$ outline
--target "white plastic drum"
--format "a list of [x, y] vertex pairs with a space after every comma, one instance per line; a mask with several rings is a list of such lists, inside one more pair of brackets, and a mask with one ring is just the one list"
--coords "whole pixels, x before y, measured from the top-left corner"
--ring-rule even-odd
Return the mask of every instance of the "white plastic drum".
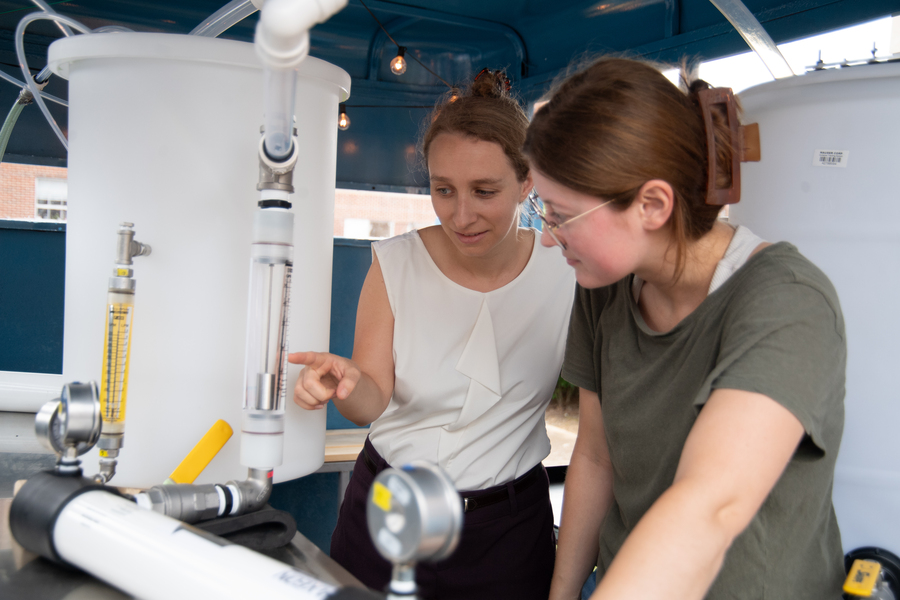
[[872, 544], [900, 554], [900, 392], [897, 361], [900, 333], [900, 283], [896, 274], [900, 265], [900, 193], [897, 184], [897, 145], [900, 138], [900, 64], [880, 64], [817, 72], [752, 88], [740, 94], [745, 111], [745, 122], [759, 122], [762, 148], [762, 162], [743, 164], [742, 202], [731, 209], [732, 222], [746, 225], [769, 241], [789, 240], [828, 275], [838, 291], [846, 323], [848, 346], [845, 429], [839, 454], [833, 498], [846, 551]]
[[[49, 49], [49, 63], [53, 71], [69, 79], [69, 182], [63, 380], [100, 380], [107, 284], [115, 260], [116, 234], [119, 222], [133, 222], [137, 240], [152, 246], [152, 256], [135, 258], [136, 294], [124, 443], [113, 485], [145, 487], [161, 483], [217, 419], [225, 419], [236, 433], [197, 481], [216, 482], [246, 478], [247, 470], [239, 464], [240, 431], [252, 216], [257, 200], [258, 148], [263, 112], [262, 72], [252, 44], [201, 37], [142, 33], [110, 33], [78, 36], [57, 41]], [[350, 77], [342, 69], [310, 57], [300, 67], [296, 106], [301, 154], [294, 175], [295, 259], [289, 341], [290, 349], [327, 351], [329, 343], [333, 213], [336, 160], [337, 105], [349, 95]], [[275, 470], [275, 481], [292, 479], [315, 471], [324, 461], [325, 411], [303, 411], [287, 399], [284, 464]], [[84, 457], [87, 475], [97, 472], [97, 449]], [[288, 382], [295, 381], [298, 370], [292, 366]]]

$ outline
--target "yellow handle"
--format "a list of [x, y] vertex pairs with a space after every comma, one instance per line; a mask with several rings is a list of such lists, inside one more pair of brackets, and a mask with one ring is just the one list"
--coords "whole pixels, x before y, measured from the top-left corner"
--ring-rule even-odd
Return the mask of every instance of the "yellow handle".
[[870, 597], [872, 593], [881, 569], [881, 564], [875, 561], [856, 559], [853, 564], [843, 586], [844, 592], [860, 597]]
[[192, 483], [232, 436], [234, 430], [223, 420], [218, 420], [213, 425], [172, 473], [166, 483], [183, 483], [188, 484]]

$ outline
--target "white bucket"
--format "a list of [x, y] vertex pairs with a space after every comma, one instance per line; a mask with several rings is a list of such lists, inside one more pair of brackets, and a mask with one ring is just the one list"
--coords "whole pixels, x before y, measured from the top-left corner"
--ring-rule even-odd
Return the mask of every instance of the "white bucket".
[[[226, 420], [236, 433], [196, 482], [220, 482], [247, 477], [239, 455], [252, 216], [257, 200], [259, 126], [263, 121], [262, 70], [251, 44], [192, 36], [140, 33], [110, 33], [70, 37], [51, 44], [48, 61], [54, 72], [69, 79], [69, 182], [63, 380], [100, 380], [107, 284], [114, 264], [118, 223], [134, 222], [135, 239], [152, 246], [152, 255], [135, 259], [136, 296], [125, 435], [114, 485], [145, 487], [163, 482], [217, 418]], [[310, 57], [299, 68], [297, 104], [300, 156], [294, 175], [295, 249], [289, 344], [291, 349], [327, 351], [329, 342], [331, 271], [338, 103], [348, 97], [351, 78], [340, 68]], [[306, 412], [292, 404], [289, 392], [286, 406], [284, 464], [275, 470], [275, 481], [289, 480], [315, 471], [324, 461], [325, 411]], [[86, 474], [98, 472], [96, 448], [83, 460]], [[298, 369], [292, 366], [288, 381], [294, 383]]]
[[837, 289], [846, 323], [848, 351], [844, 433], [837, 466], [833, 498], [846, 551], [873, 544], [900, 555], [900, 387], [897, 382], [897, 342], [900, 338], [900, 313], [895, 309], [900, 293], [897, 271], [900, 266], [900, 194], [896, 185], [897, 145], [900, 133], [900, 64], [881, 64], [812, 73], [755, 87], [741, 93], [746, 122], [759, 122], [763, 161], [742, 165], [742, 201], [730, 208], [733, 222], [743, 224], [770, 241], [788, 240], [827, 274]]

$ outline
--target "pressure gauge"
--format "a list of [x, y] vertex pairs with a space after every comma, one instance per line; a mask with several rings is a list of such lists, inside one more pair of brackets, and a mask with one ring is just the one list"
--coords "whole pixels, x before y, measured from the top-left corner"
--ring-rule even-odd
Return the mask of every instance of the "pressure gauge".
[[415, 461], [400, 469], [387, 469], [376, 477], [370, 489], [367, 507], [367, 519], [370, 536], [379, 552], [383, 557], [395, 564], [404, 564], [424, 560], [435, 562], [449, 557], [458, 545], [463, 521], [462, 502], [450, 478], [440, 467], [424, 461]]
[[46, 403], [38, 412], [35, 419], [35, 428], [37, 439], [49, 449], [58, 454], [57, 470], [63, 474], [81, 475], [81, 471], [77, 457], [85, 453], [93, 447], [100, 435], [102, 424], [100, 413], [99, 393], [96, 382], [82, 383], [75, 382], [63, 385], [60, 398]]

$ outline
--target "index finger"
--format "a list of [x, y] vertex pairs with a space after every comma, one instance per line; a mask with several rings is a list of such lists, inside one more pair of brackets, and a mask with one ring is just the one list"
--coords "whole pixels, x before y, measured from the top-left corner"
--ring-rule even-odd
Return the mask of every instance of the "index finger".
[[296, 352], [288, 354], [288, 362], [294, 364], [310, 365], [315, 362], [317, 353], [315, 352], [308, 351], [306, 352]]

